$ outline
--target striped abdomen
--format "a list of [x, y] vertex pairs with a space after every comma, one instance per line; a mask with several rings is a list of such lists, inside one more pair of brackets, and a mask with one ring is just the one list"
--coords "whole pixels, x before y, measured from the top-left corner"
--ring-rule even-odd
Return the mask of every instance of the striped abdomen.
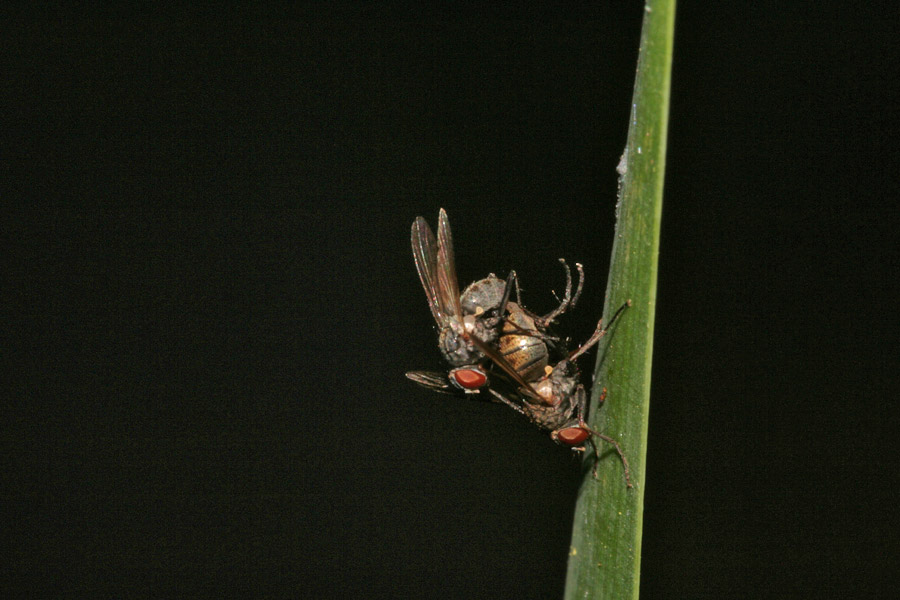
[[[514, 302], [509, 302], [507, 320], [504, 324], [499, 343], [500, 352], [525, 381], [535, 381], [544, 375], [544, 369], [548, 364], [548, 350], [546, 345], [539, 335], [533, 319], [529, 316]], [[533, 331], [534, 335], [526, 334]]]

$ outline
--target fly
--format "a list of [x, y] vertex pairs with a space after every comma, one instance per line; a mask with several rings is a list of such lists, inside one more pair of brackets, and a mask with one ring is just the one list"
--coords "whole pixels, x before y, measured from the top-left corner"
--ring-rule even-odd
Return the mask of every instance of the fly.
[[438, 373], [419, 371], [408, 372], [407, 377], [425, 387], [439, 391], [451, 391], [447, 384], [469, 393], [476, 393], [488, 383], [483, 346], [498, 345], [513, 367], [529, 377], [535, 372], [540, 372], [548, 363], [547, 343], [556, 340], [544, 332], [551, 321], [574, 305], [580, 295], [583, 284], [582, 265], [577, 265], [581, 277], [574, 298], [571, 293], [571, 272], [563, 260], [567, 281], [565, 296], [556, 309], [544, 317], [533, 315], [520, 306], [520, 302], [512, 302], [509, 297], [514, 286], [518, 289], [515, 271], [511, 271], [504, 282], [493, 274], [471, 284], [460, 294], [456, 272], [452, 235], [446, 212], [442, 208], [439, 213], [437, 238], [423, 217], [418, 217], [412, 225], [411, 240], [414, 259], [431, 311], [439, 330], [439, 350], [452, 368], [446, 377]]
[[[594, 438], [598, 438], [614, 446], [622, 462], [627, 486], [632, 487], [628, 462], [618, 442], [614, 439], [590, 428], [585, 421], [587, 395], [584, 387], [579, 381], [580, 373], [575, 360], [599, 342], [620, 315], [631, 304], [629, 300], [617, 310], [607, 326], [603, 327], [601, 319], [594, 333], [583, 345], [552, 367], [548, 366], [540, 377], [529, 380], [520, 376], [514, 367], [498, 352], [487, 346], [481, 347], [482, 351], [509, 376], [519, 389], [511, 396], [490, 388], [490, 393], [499, 401], [504, 403], [525, 416], [541, 429], [549, 432], [551, 439], [557, 443], [568, 447], [575, 451], [584, 452], [588, 442], [593, 448], [595, 459], [593, 473], [596, 478], [599, 455]], [[605, 401], [606, 391], [605, 387], [599, 401]]]

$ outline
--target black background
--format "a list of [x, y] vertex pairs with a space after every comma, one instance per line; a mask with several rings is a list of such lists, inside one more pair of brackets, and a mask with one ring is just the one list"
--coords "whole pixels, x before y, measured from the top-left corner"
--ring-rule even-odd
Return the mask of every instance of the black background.
[[[11, 15], [4, 21], [5, 213], [4, 358], [9, 368], [2, 420], [6, 552], [4, 586], [40, 596], [180, 596], [553, 598], [561, 596], [579, 468], [571, 456], [506, 408], [429, 394], [404, 379], [406, 369], [440, 367], [431, 320], [409, 251], [409, 225], [420, 214], [434, 224], [439, 206], [447, 208], [455, 231], [460, 281], [518, 270], [530, 308], [547, 311], [562, 280], [557, 257], [586, 263], [588, 288], [562, 333], [583, 340], [601, 313], [614, 223], [615, 167], [624, 146], [642, 11], [640, 3], [605, 3], [571, 12], [488, 14], [311, 7], [298, 15], [214, 12], [185, 15]], [[892, 597], [898, 491], [896, 354], [898, 128], [896, 8], [865, 14], [842, 4], [744, 9], [724, 3], [684, 3], [678, 13], [658, 298], [641, 582], [643, 597]]]

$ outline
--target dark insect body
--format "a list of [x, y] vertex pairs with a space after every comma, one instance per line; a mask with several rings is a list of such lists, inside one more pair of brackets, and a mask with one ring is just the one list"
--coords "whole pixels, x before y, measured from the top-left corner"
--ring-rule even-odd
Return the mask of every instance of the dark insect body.
[[[575, 305], [582, 291], [584, 279], [582, 266], [578, 263], [579, 281], [574, 298], [571, 293], [571, 272], [563, 259], [567, 282], [565, 296], [556, 309], [542, 318], [521, 307], [515, 271], [511, 272], [505, 281], [492, 274], [471, 284], [460, 295], [456, 275], [452, 236], [446, 213], [442, 208], [439, 214], [437, 239], [423, 217], [418, 217], [413, 224], [411, 237], [414, 259], [431, 311], [439, 330], [439, 350], [451, 367], [448, 373], [413, 371], [406, 373], [407, 377], [421, 386], [443, 393], [453, 393], [459, 389], [467, 393], [477, 393], [489, 384], [487, 369], [493, 362], [501, 371], [499, 390], [492, 387], [489, 391], [494, 398], [524, 415], [541, 429], [547, 431], [555, 442], [582, 453], [590, 443], [595, 455], [594, 474], [596, 478], [599, 455], [594, 438], [598, 438], [614, 446], [622, 461], [627, 485], [631, 487], [629, 464], [617, 441], [590, 428], [584, 421], [587, 397], [575, 360], [596, 344], [606, 333], [630, 302], [619, 308], [605, 329], [601, 323], [586, 343], [551, 366], [551, 352], [557, 339], [547, 333], [547, 329], [554, 319]], [[509, 300], [513, 286], [517, 291], [516, 302]], [[607, 394], [604, 387], [601, 403]]]
[[[545, 332], [547, 325], [556, 317], [575, 304], [583, 286], [583, 273], [578, 265], [581, 278], [574, 299], [571, 294], [571, 274], [567, 265], [563, 262], [567, 278], [566, 294], [558, 308], [542, 318], [528, 313], [517, 303], [509, 300], [512, 289], [517, 283], [515, 272], [511, 271], [505, 282], [492, 274], [471, 284], [460, 295], [456, 273], [452, 235], [446, 212], [440, 209], [437, 238], [421, 216], [412, 225], [411, 240], [415, 263], [433, 316], [438, 327], [439, 350], [451, 367], [446, 381], [466, 392], [476, 393], [488, 383], [487, 374], [482, 365], [486, 358], [479, 344], [495, 344], [529, 375], [535, 369], [542, 369], [548, 362], [547, 340], [552, 340]], [[435, 383], [443, 379], [435, 373], [412, 371], [406, 376], [423, 386], [442, 391]]]
[[[581, 452], [586, 450], [585, 443], [591, 444], [596, 459], [593, 472], [596, 478], [599, 455], [594, 436], [614, 446], [623, 464], [626, 483], [631, 488], [630, 470], [627, 460], [617, 441], [590, 428], [585, 421], [587, 394], [584, 386], [579, 381], [580, 375], [575, 360], [596, 344], [609, 330], [623, 310], [630, 305], [630, 301], [617, 310], [607, 327], [603, 327], [601, 321], [594, 333], [585, 344], [552, 367], [547, 366], [541, 376], [530, 380], [521, 377], [513, 366], [498, 352], [486, 347], [484, 352], [507, 374], [518, 389], [511, 393], [503, 393], [492, 388], [490, 392], [497, 399], [524, 415], [542, 430], [548, 431], [555, 442]], [[605, 387], [599, 400], [601, 404], [606, 397]]]

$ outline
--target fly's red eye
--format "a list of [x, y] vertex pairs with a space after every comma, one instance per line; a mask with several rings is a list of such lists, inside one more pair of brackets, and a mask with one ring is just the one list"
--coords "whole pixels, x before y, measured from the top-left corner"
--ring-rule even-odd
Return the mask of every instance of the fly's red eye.
[[461, 388], [473, 390], [478, 389], [484, 386], [487, 382], [487, 378], [485, 374], [477, 370], [471, 369], [458, 369], [453, 372], [453, 377]]
[[569, 427], [559, 431], [557, 435], [558, 440], [563, 444], [574, 447], [580, 445], [590, 437], [590, 434], [587, 430], [580, 427]]

